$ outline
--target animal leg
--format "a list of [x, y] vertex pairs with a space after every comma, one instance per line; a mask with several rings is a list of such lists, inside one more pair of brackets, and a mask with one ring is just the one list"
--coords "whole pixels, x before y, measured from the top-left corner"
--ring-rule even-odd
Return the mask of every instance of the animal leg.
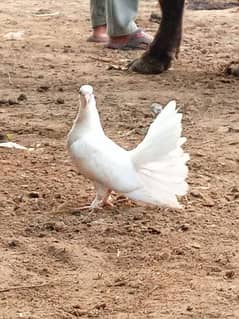
[[155, 36], [153, 41], [146, 52], [139, 58], [131, 62], [128, 66], [129, 71], [132, 71], [145, 74], [156, 74], [161, 73], [168, 69], [171, 65], [173, 58], [178, 56], [180, 46], [182, 31], [182, 27], [184, 6], [185, 0], [159, 0], [160, 5], [162, 13], [162, 19], [158, 30]]

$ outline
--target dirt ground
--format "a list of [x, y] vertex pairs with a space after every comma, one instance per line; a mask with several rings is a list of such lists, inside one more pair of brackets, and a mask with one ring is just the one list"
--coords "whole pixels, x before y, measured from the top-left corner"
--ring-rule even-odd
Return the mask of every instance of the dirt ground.
[[[121, 66], [142, 53], [112, 51], [86, 41], [90, 28], [88, 1], [68, 1], [5, 0], [0, 3], [1, 30], [0, 35], [0, 132], [7, 134], [13, 141], [36, 149], [30, 152], [0, 148], [1, 167], [0, 180], [0, 319], [22, 318], [37, 319], [95, 318], [110, 319], [220, 319], [239, 318], [239, 115], [239, 80], [223, 74], [222, 70], [227, 63], [239, 59], [239, 12], [237, 6], [223, 10], [185, 11], [184, 37], [179, 60], [175, 61], [173, 68], [162, 75], [145, 76], [114, 69], [115, 66]], [[76, 172], [69, 159], [65, 147], [65, 139], [77, 111], [79, 86], [88, 82], [94, 86], [103, 125], [108, 136], [127, 148], [133, 148], [143, 137], [153, 117], [150, 106], [154, 101], [165, 105], [170, 99], [176, 99], [184, 115], [183, 120], [184, 134], [188, 139], [186, 149], [191, 155], [189, 178], [190, 190], [187, 197], [182, 199], [185, 206], [181, 211], [148, 207], [141, 204], [122, 204], [112, 209], [105, 209], [88, 216], [86, 212], [74, 214], [68, 212], [54, 213], [55, 208], [62, 204], [75, 207], [89, 203], [93, 196], [92, 185]], [[157, 10], [156, 1], [144, 1], [141, 5], [138, 24], [153, 35], [158, 25], [149, 21], [150, 12]], [[22, 40], [9, 41], [3, 36], [12, 31], [25, 31]], [[50, 16], [43, 16], [48, 13], [56, 13]]]

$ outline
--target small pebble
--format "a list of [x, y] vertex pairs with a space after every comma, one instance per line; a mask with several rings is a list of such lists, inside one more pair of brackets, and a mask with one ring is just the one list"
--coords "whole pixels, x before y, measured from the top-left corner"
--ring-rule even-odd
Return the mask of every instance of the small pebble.
[[60, 222], [49, 222], [44, 224], [44, 228], [47, 230], [51, 231], [55, 231], [59, 232], [63, 230], [64, 230], [65, 226], [66, 226], [64, 222], [62, 221], [58, 221]]
[[201, 248], [200, 244], [196, 243], [193, 243], [191, 246], [192, 248], [199, 249]]
[[18, 96], [17, 100], [20, 101], [22, 101], [27, 100], [27, 96], [23, 93], [22, 93]]
[[193, 189], [190, 193], [193, 197], [198, 198], [203, 198], [202, 194], [200, 192], [196, 191], [193, 191]]
[[7, 136], [5, 136], [7, 135], [0, 132], [0, 142], [4, 142], [8, 140]]
[[164, 107], [160, 104], [158, 103], [152, 103], [150, 107], [153, 113], [156, 115], [160, 113], [161, 113], [161, 112], [163, 108]]
[[228, 270], [230, 271], [226, 271], [225, 276], [227, 279], [233, 279], [235, 276], [235, 272], [232, 270]]
[[209, 207], [211, 207], [215, 206], [215, 204], [213, 200], [209, 198], [206, 198], [204, 202], [203, 203], [202, 202], [203, 206]]
[[31, 191], [33, 192], [29, 192], [28, 195], [29, 198], [39, 198], [40, 196], [38, 192], [37, 192]]
[[8, 245], [9, 247], [14, 248], [18, 246], [19, 244], [20, 243], [16, 240], [14, 239], [10, 241], [9, 240]]
[[50, 86], [46, 84], [44, 85], [42, 85], [37, 88], [37, 91], [40, 92], [45, 92], [49, 90], [50, 88]]
[[232, 62], [226, 67], [225, 72], [228, 75], [235, 75], [233, 76], [239, 77], [239, 63], [233, 62]]
[[56, 103], [59, 104], [64, 104], [65, 103], [64, 99], [59, 97], [59, 98], [56, 99]]
[[184, 231], [188, 231], [189, 229], [189, 224], [184, 224], [180, 226], [180, 230]]

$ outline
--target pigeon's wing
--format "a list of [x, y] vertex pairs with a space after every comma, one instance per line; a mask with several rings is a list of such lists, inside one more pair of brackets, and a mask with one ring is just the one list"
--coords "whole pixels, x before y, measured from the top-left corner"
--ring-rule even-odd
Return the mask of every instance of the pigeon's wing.
[[104, 135], [98, 137], [92, 134], [87, 134], [82, 138], [73, 143], [70, 148], [70, 153], [81, 174], [84, 175], [93, 181], [95, 181], [111, 189], [121, 193], [125, 193], [133, 191], [141, 186], [141, 183], [130, 158], [129, 153]]

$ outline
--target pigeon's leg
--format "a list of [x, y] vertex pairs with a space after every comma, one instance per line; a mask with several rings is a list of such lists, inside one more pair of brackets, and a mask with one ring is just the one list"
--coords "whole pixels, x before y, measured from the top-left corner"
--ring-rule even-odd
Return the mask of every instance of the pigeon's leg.
[[[95, 183], [94, 185], [96, 192], [96, 196], [92, 203], [90, 205], [82, 206], [77, 208], [71, 209], [70, 210], [71, 213], [79, 213], [84, 210], [88, 210], [90, 214], [95, 210], [100, 209], [105, 205], [114, 206], [111, 202], [110, 199], [111, 190], [102, 185], [98, 183]], [[65, 208], [64, 210], [64, 205], [62, 205], [55, 211], [57, 212], [61, 212], [66, 210]]]
[[[90, 214], [96, 210], [99, 209], [103, 209], [101, 208], [105, 205], [113, 206], [114, 205], [110, 202], [110, 198], [111, 190], [98, 183], [96, 183], [94, 184], [96, 192], [96, 196], [92, 203], [89, 205], [83, 206], [76, 208], [70, 209], [69, 211], [74, 214], [79, 213], [82, 211], [89, 211], [89, 215]], [[56, 211], [58, 212], [62, 212], [63, 208], [65, 212], [65, 209], [64, 208], [62, 204]]]
[[112, 206], [114, 205], [110, 202], [110, 198], [111, 190], [107, 188], [101, 184], [97, 183], [95, 183], [96, 196], [92, 203], [91, 203], [90, 207], [93, 209], [101, 209], [104, 205], [108, 205]]
[[102, 205], [107, 205], [113, 207], [114, 207], [114, 204], [112, 203], [111, 192], [112, 192], [109, 188], [108, 191], [105, 196], [102, 203], [104, 204]]

